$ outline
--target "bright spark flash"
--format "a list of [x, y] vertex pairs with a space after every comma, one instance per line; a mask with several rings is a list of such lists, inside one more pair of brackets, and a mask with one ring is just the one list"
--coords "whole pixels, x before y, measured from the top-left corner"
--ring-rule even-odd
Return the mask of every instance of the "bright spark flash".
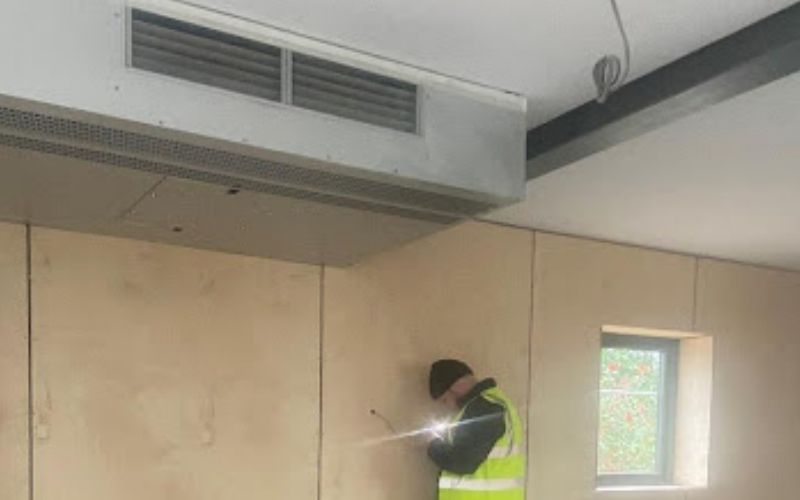
[[392, 432], [392, 434], [386, 437], [371, 439], [361, 442], [359, 446], [373, 446], [386, 443], [393, 441], [410, 438], [426, 434], [435, 438], [443, 439], [448, 431], [450, 429], [475, 422], [489, 419], [501, 417], [501, 415], [497, 414], [481, 416], [452, 423], [440, 421], [435, 421], [425, 427], [405, 432], [395, 432], [393, 425], [384, 417], [373, 409], [371, 413], [384, 421]]

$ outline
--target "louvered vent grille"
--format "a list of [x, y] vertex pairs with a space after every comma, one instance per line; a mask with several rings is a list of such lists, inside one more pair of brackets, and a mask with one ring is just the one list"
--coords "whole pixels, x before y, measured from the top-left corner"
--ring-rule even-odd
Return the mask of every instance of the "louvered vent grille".
[[282, 77], [282, 52], [279, 48], [211, 29], [180, 21], [133, 8], [131, 18], [131, 66], [138, 68], [224, 89], [275, 101], [281, 101]]
[[[397, 79], [258, 42], [227, 33], [133, 8], [131, 16], [131, 63], [133, 67], [262, 98], [403, 132], [416, 133], [418, 129], [417, 86]], [[284, 52], [287, 56], [288, 66], [282, 63]]]
[[0, 144], [52, 154], [141, 170], [163, 175], [180, 177], [267, 193], [445, 224], [490, 210], [493, 205], [464, 198], [274, 162], [253, 156], [193, 144], [29, 111], [0, 107]]
[[297, 106], [406, 132], [415, 132], [417, 128], [417, 89], [414, 85], [391, 78], [299, 53], [292, 53], [292, 103]]

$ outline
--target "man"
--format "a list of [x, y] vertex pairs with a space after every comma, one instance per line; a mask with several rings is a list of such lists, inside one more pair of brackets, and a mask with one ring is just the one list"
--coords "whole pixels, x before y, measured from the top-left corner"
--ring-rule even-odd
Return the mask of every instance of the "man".
[[441, 469], [439, 481], [439, 500], [525, 500], [524, 486], [525, 466], [522, 446], [523, 434], [519, 416], [511, 401], [498, 389], [493, 379], [477, 380], [469, 366], [459, 360], [445, 359], [434, 362], [431, 367], [429, 379], [430, 394], [433, 399], [442, 403], [455, 412], [443, 433], [429, 444], [428, 455]]

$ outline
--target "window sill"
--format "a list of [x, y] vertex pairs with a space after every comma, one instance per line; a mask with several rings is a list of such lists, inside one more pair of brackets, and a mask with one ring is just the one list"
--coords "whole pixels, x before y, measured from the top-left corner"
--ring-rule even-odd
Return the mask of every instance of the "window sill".
[[632, 485], [630, 486], [610, 486], [598, 487], [595, 491], [600, 493], [607, 492], [648, 492], [671, 491], [686, 491], [698, 488], [694, 487], [691, 487], [679, 485]]

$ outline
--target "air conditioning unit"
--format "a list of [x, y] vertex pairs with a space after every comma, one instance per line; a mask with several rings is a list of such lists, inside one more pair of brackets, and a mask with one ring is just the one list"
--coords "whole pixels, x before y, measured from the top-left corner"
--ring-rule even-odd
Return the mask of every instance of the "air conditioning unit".
[[0, 219], [307, 262], [344, 265], [520, 199], [524, 196], [525, 102], [524, 98], [316, 41], [251, 20], [179, 2], [84, 0], [79, 7], [67, 1], [16, 2], [0, 20]]

